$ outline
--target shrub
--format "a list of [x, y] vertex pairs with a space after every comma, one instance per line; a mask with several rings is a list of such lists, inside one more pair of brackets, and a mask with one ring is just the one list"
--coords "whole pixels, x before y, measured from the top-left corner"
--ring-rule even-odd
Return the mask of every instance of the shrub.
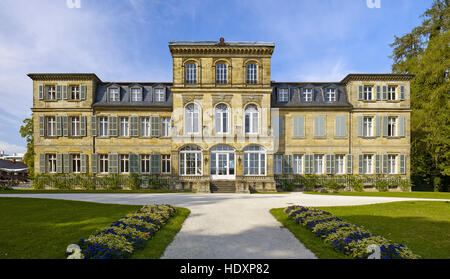
[[382, 176], [378, 176], [375, 178], [375, 182], [374, 185], [376, 189], [380, 192], [384, 192], [388, 191], [388, 189], [390, 185], [390, 180]]
[[364, 187], [363, 179], [360, 177], [355, 175], [352, 175], [348, 176], [348, 181], [349, 187], [353, 189], [354, 191], [361, 192], [363, 191]]
[[405, 191], [410, 191], [411, 189], [411, 181], [408, 179], [404, 179], [400, 178], [398, 181], [398, 186], [402, 189], [400, 190], [407, 192]]
[[310, 191], [314, 190], [315, 186], [319, 184], [319, 179], [317, 175], [315, 175], [307, 174], [303, 179], [303, 184], [305, 188], [305, 191]]
[[140, 179], [138, 174], [131, 174], [129, 180], [129, 185], [128, 185], [132, 190], [136, 190], [140, 189], [141, 183]]

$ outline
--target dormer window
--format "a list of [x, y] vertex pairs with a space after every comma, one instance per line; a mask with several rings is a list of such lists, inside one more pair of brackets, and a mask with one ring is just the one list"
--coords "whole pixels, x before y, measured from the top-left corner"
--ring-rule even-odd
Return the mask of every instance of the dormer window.
[[288, 100], [288, 96], [289, 96], [288, 92], [288, 88], [279, 88], [278, 91], [278, 101], [281, 102], [287, 102]]
[[165, 100], [165, 95], [164, 88], [156, 88], [155, 91], [155, 102], [164, 102]]
[[192, 63], [186, 65], [186, 83], [189, 84], [196, 84], [197, 82], [197, 65]]
[[138, 102], [142, 101], [142, 89], [140, 88], [131, 88], [131, 101], [134, 102]]
[[119, 88], [110, 88], [109, 91], [109, 101], [115, 102], [120, 101], [120, 99]]
[[335, 102], [336, 100], [336, 90], [333, 88], [329, 88], [327, 89], [326, 90], [325, 97], [325, 101], [328, 102]]
[[227, 65], [225, 64], [218, 64], [216, 67], [216, 83], [219, 84], [226, 84], [227, 82]]
[[304, 88], [306, 89], [302, 89], [302, 101], [305, 102], [311, 102], [312, 100], [312, 88]]

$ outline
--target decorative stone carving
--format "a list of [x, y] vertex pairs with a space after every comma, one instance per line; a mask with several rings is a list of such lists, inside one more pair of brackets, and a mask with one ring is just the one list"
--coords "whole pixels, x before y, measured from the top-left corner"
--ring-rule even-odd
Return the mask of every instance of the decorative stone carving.
[[263, 95], [242, 95], [242, 101], [244, 105], [244, 106], [249, 103], [255, 103], [261, 106], [263, 97]]

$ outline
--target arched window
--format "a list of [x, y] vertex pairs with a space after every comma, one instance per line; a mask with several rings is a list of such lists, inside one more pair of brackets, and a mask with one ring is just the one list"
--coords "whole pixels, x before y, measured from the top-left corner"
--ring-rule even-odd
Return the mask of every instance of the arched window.
[[216, 69], [216, 83], [219, 84], [226, 84], [227, 82], [227, 65], [225, 64], [217, 64]]
[[198, 105], [197, 105], [193, 103], [188, 105], [187, 105], [185, 109], [185, 126], [186, 134], [195, 134], [199, 133], [199, 110]]
[[258, 127], [259, 115], [258, 108], [254, 105], [248, 105], [245, 109], [245, 133], [248, 134], [257, 134], [258, 132]]
[[216, 106], [215, 111], [215, 130], [216, 134], [224, 134], [228, 133], [229, 129], [228, 130], [229, 124], [228, 125], [229, 119], [229, 111], [228, 107], [224, 104], [220, 104]]
[[195, 176], [202, 175], [202, 152], [201, 148], [195, 145], [189, 145], [180, 149], [179, 156], [179, 175], [190, 176]]
[[256, 84], [257, 82], [257, 65], [255, 64], [248, 64], [246, 67], [246, 80], [248, 84]]
[[266, 174], [266, 151], [263, 147], [255, 145], [252, 145], [245, 148], [244, 149], [244, 175], [261, 175], [261, 176]]
[[186, 65], [186, 83], [189, 84], [196, 84], [197, 82], [197, 65], [193, 63], [191, 63]]

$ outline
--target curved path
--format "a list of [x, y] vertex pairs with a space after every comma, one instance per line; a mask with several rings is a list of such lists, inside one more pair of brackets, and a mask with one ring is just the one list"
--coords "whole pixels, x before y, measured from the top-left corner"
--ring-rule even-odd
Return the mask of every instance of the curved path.
[[171, 258], [192, 259], [196, 258], [209, 259], [232, 259], [295, 258], [316, 258], [314, 254], [301, 243], [269, 213], [270, 209], [292, 205], [315, 206], [334, 206], [357, 205], [414, 200], [430, 200], [428, 199], [377, 197], [367, 197], [316, 195], [312, 195], [300, 193], [280, 194], [187, 194], [180, 193], [168, 194], [105, 194], [88, 193], [84, 194], [1, 194], [0, 197], [51, 198], [104, 203], [125, 204], [156, 204], [169, 203], [176, 206], [188, 208], [192, 211], [174, 240], [167, 248], [161, 258]]

